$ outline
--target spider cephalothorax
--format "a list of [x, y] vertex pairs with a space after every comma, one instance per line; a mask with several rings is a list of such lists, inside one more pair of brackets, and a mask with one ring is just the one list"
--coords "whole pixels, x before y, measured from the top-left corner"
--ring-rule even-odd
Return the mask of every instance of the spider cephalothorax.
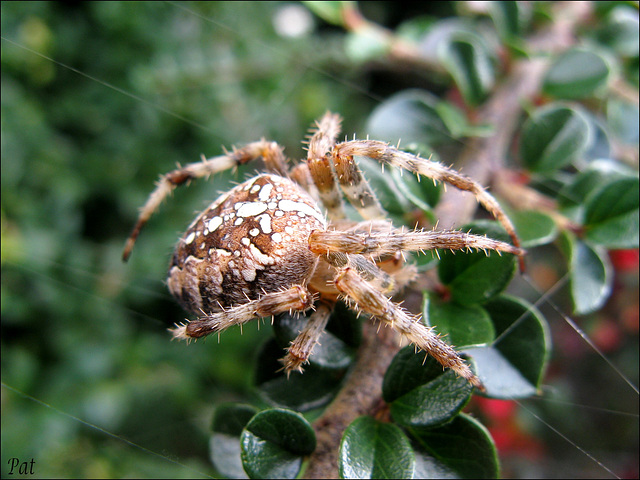
[[[142, 210], [122, 256], [126, 260], [141, 229], [165, 197], [178, 185], [260, 158], [271, 173], [259, 175], [237, 186], [216, 200], [193, 221], [176, 246], [168, 276], [169, 289], [183, 307], [198, 316], [197, 320], [176, 326], [172, 331], [176, 338], [189, 339], [202, 337], [251, 320], [284, 312], [314, 309], [304, 328], [292, 343], [283, 361], [286, 371], [302, 370], [325, 327], [334, 304], [340, 296], [355, 310], [366, 313], [398, 331], [418, 347], [478, 387], [480, 382], [454, 350], [419, 320], [388, 298], [413, 278], [403, 266], [400, 252], [440, 249], [462, 250], [481, 249], [522, 255], [513, 226], [494, 199], [476, 182], [442, 165], [399, 150], [383, 142], [354, 140], [336, 144], [340, 121], [337, 115], [327, 113], [317, 124], [309, 141], [307, 160], [289, 171], [281, 148], [275, 143], [262, 140], [213, 158], [187, 165], [163, 176]], [[354, 161], [354, 156], [364, 156], [451, 184], [474, 194], [480, 203], [500, 221], [511, 237], [514, 245], [459, 231], [432, 231], [395, 229], [384, 217], [384, 211]], [[346, 219], [343, 208], [343, 194], [364, 219], [359, 222]]]

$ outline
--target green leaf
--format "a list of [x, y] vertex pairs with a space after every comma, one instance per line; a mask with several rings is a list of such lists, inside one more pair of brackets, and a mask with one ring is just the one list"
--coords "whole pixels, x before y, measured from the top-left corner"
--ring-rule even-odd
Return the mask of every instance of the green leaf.
[[571, 233], [565, 232], [560, 238], [562, 248], [569, 260], [570, 270], [570, 286], [571, 294], [574, 305], [574, 312], [578, 314], [586, 314], [597, 310], [605, 303], [611, 292], [612, 279], [610, 262], [605, 250], [601, 247], [594, 247], [583, 241], [576, 239]]
[[638, 178], [623, 178], [611, 182], [590, 196], [585, 203], [585, 221], [586, 239], [594, 244], [616, 249], [631, 248], [638, 248], [639, 240], [638, 236], [639, 228], [639, 196], [640, 188]]
[[231, 435], [239, 436], [246, 425], [259, 410], [255, 407], [248, 405], [233, 403], [225, 403], [217, 406], [214, 412], [211, 429], [215, 432]]
[[452, 302], [445, 302], [441, 300], [434, 294], [428, 294], [424, 296], [423, 311], [423, 321], [429, 326], [435, 327], [438, 332], [444, 336], [444, 340], [460, 349], [466, 346], [483, 344], [492, 342], [495, 337], [495, 331], [488, 313], [481, 307], [477, 305], [462, 305]]
[[446, 41], [442, 41], [438, 46], [438, 58], [453, 78], [457, 86], [460, 90], [466, 102], [470, 105], [478, 105], [486, 98], [495, 81], [495, 73], [491, 58], [481, 38], [470, 32], [456, 32]]
[[565, 52], [556, 59], [547, 72], [543, 82], [543, 90], [546, 94], [559, 98], [570, 99], [587, 97], [606, 84], [610, 73], [609, 67], [604, 59], [593, 51], [582, 48], [575, 48]]
[[[588, 167], [573, 178], [575, 179], [561, 189], [559, 196], [559, 201], [562, 206], [574, 206], [583, 204], [587, 197], [607, 184], [613, 181], [633, 175], [632, 171], [618, 162], [607, 159], [600, 159], [589, 163]], [[584, 222], [581, 216], [580, 223]]]
[[435, 145], [451, 141], [451, 134], [443, 121], [437, 108], [441, 100], [430, 93], [420, 90], [406, 90], [391, 97], [377, 106], [367, 120], [366, 131], [370, 137], [390, 142], [394, 144], [401, 140], [404, 145], [415, 143], [420, 144]]
[[[484, 305], [493, 322], [496, 332], [496, 338], [492, 346], [514, 367], [519, 371], [522, 376], [536, 388], [540, 385], [548, 357], [550, 346], [550, 338], [547, 324], [541, 313], [532, 305], [523, 299], [507, 295], [501, 296]], [[490, 373], [486, 372], [488, 377]]]
[[535, 172], [549, 172], [564, 167], [582, 155], [589, 147], [592, 141], [588, 119], [579, 110], [562, 105], [552, 104], [544, 108], [537, 110], [534, 114], [525, 124], [523, 128], [520, 149], [520, 155], [526, 167]]
[[470, 399], [473, 389], [468, 381], [457, 376], [450, 370], [444, 370], [436, 360], [422, 352], [415, 353], [413, 346], [407, 346], [396, 354], [384, 377], [382, 390], [384, 401], [391, 404], [391, 415], [396, 422], [403, 426], [421, 428], [440, 424], [448, 421], [458, 414]]
[[336, 393], [345, 374], [345, 370], [325, 369], [312, 364], [305, 366], [304, 373], [292, 372], [288, 378], [282, 369], [282, 365], [279, 361], [286, 353], [278, 344], [275, 339], [271, 339], [263, 345], [258, 355], [256, 363], [256, 384], [264, 400], [273, 405], [286, 407], [300, 411], [308, 411], [322, 406], [330, 402]]
[[516, 37], [520, 34], [521, 26], [520, 27], [521, 19], [520, 12], [522, 8], [521, 4], [519, 2], [511, 1], [502, 1], [498, 2], [493, 2], [489, 3], [489, 13], [502, 39], [512, 39]]
[[244, 469], [250, 478], [295, 478], [299, 471], [302, 463], [302, 456], [309, 455], [314, 451], [316, 444], [315, 433], [310, 424], [298, 413], [283, 409], [273, 409], [263, 411], [255, 415], [243, 430], [241, 437], [242, 459]]
[[[516, 261], [513, 255], [509, 254], [499, 255], [495, 252], [491, 252], [487, 255], [483, 252], [474, 252], [468, 253], [445, 251], [440, 253], [441, 260], [438, 266], [439, 279], [449, 288], [452, 300], [461, 305], [481, 304], [489, 300], [504, 290], [515, 273]], [[484, 221], [479, 221], [462, 227], [462, 230], [469, 230], [475, 234], [484, 234], [493, 239], [504, 241], [509, 241], [508, 236], [496, 222]]]
[[551, 243], [556, 237], [558, 233], [557, 227], [553, 219], [549, 216], [539, 211], [529, 210], [515, 212], [511, 215], [511, 219], [514, 224], [516, 231], [521, 242], [522, 247], [526, 248], [530, 248]]
[[549, 348], [549, 337], [547, 323], [537, 309], [522, 299], [506, 295], [502, 295], [484, 306], [491, 317], [496, 333], [496, 340], [488, 347], [466, 349], [464, 352], [470, 356], [476, 365], [477, 374], [484, 386], [486, 395], [496, 398], [524, 398], [535, 394], [546, 365]]
[[350, 424], [345, 431], [340, 445], [339, 458], [339, 473], [341, 478], [414, 478], [415, 458], [409, 440], [399, 427], [395, 425], [378, 421], [370, 417], [359, 417]]
[[499, 463], [495, 445], [488, 431], [480, 422], [465, 414], [460, 414], [447, 424], [433, 429], [416, 431], [410, 431], [414, 440], [417, 463], [415, 478], [497, 478], [499, 474]]
[[639, 50], [638, 38], [639, 34], [639, 24], [637, 7], [632, 7], [625, 5], [621, 5], [614, 8], [608, 15], [601, 29], [596, 34], [597, 40], [602, 44], [607, 46], [620, 55], [626, 57], [637, 57]]
[[640, 118], [638, 105], [615, 98], [610, 98], [607, 103], [607, 122], [614, 135], [623, 142], [632, 145], [638, 145], [640, 128], [639, 126]]
[[210, 458], [217, 471], [229, 478], [248, 478], [242, 466], [240, 436], [245, 426], [258, 411], [255, 407], [239, 404], [229, 403], [217, 406], [213, 416], [212, 426], [213, 434], [210, 439]]

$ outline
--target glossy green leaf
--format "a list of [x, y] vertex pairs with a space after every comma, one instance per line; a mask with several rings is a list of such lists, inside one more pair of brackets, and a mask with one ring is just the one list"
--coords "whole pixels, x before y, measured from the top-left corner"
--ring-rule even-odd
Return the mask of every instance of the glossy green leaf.
[[370, 137], [396, 144], [400, 140], [404, 146], [412, 143], [434, 145], [451, 141], [451, 134], [440, 116], [437, 107], [441, 100], [429, 93], [421, 90], [406, 90], [391, 97], [377, 106], [369, 117], [366, 126], [366, 132]]
[[250, 478], [295, 478], [299, 471], [302, 463], [302, 457], [312, 453], [316, 445], [315, 433], [310, 424], [298, 413], [283, 409], [272, 409], [263, 411], [255, 415], [243, 430], [241, 437], [242, 459], [244, 469]]
[[391, 404], [391, 415], [396, 422], [403, 426], [421, 428], [440, 424], [448, 421], [458, 414], [470, 399], [473, 388], [466, 380], [459, 377], [451, 370], [446, 370], [436, 361], [422, 352], [415, 353], [413, 346], [406, 346], [394, 358], [385, 375], [383, 382], [383, 397], [386, 402]]
[[254, 406], [230, 403], [217, 406], [214, 413], [212, 424], [213, 434], [210, 439], [209, 448], [211, 461], [217, 471], [229, 478], [248, 478], [242, 466], [240, 436], [245, 426], [258, 411]]
[[256, 384], [263, 399], [273, 405], [286, 407], [300, 411], [306, 411], [326, 405], [335, 395], [345, 374], [345, 370], [326, 369], [312, 364], [304, 366], [304, 373], [292, 372], [289, 377], [285, 374], [279, 361], [286, 353], [278, 344], [275, 339], [271, 339], [263, 345], [258, 355], [256, 365]]
[[522, 299], [506, 295], [502, 295], [486, 304], [485, 308], [490, 315], [496, 331], [496, 339], [491, 346], [464, 350], [475, 362], [478, 376], [486, 389], [485, 394], [495, 398], [524, 398], [535, 394], [541, 380], [547, 360], [550, 340], [547, 324], [540, 312], [527, 302]]
[[570, 99], [587, 97], [606, 84], [610, 73], [609, 67], [604, 59], [593, 51], [582, 48], [575, 48], [565, 52], [554, 61], [547, 72], [543, 82], [543, 89], [546, 94], [559, 98]]
[[444, 335], [444, 340], [460, 349], [466, 346], [483, 344], [492, 342], [495, 337], [495, 331], [488, 313], [481, 307], [477, 305], [460, 305], [456, 303], [443, 301], [437, 298], [435, 294], [429, 294], [424, 296], [423, 311], [423, 321], [429, 326], [435, 327], [438, 333]]
[[539, 211], [530, 210], [524, 211], [517, 211], [510, 216], [522, 245], [523, 248], [530, 248], [551, 243], [556, 237], [558, 233], [557, 227], [553, 219], [548, 215]]
[[339, 473], [341, 478], [373, 478], [377, 479], [414, 478], [415, 458], [409, 440], [399, 427], [395, 425], [378, 421], [370, 417], [359, 417], [350, 424], [345, 431], [341, 442], [339, 454]]
[[[589, 163], [587, 168], [575, 176], [573, 180], [561, 189], [558, 200], [561, 206], [573, 206], [583, 204], [586, 198], [612, 181], [627, 177], [633, 175], [632, 171], [618, 162], [607, 159], [600, 159]], [[582, 216], [578, 221], [583, 222]]]
[[221, 433], [231, 435], [239, 436], [246, 425], [257, 412], [258, 414], [258, 409], [253, 406], [235, 403], [225, 403], [217, 406], [214, 412], [211, 428], [213, 432]]
[[520, 155], [527, 168], [536, 172], [548, 172], [562, 168], [572, 162], [587, 150], [592, 141], [588, 119], [579, 110], [562, 105], [553, 104], [538, 111], [524, 124], [520, 146]]
[[489, 431], [479, 422], [466, 414], [459, 414], [448, 424], [428, 430], [411, 431], [417, 463], [415, 478], [497, 478], [499, 474], [499, 462], [495, 445]]
[[535, 387], [539, 386], [547, 362], [550, 345], [550, 337], [546, 321], [540, 312], [532, 305], [523, 299], [507, 295], [503, 295], [487, 303], [485, 307], [489, 314], [496, 330], [496, 339], [492, 345]]
[[589, 197], [585, 204], [585, 220], [586, 239], [594, 244], [616, 249], [629, 248], [638, 248], [639, 240], [639, 197], [640, 189], [638, 177], [634, 178], [624, 178], [612, 181]]
[[[516, 270], [516, 261], [513, 255], [509, 254], [499, 255], [495, 252], [491, 252], [487, 255], [483, 252], [475, 252], [469, 253], [445, 251], [440, 253], [441, 260], [438, 266], [439, 279], [449, 288], [452, 300], [461, 305], [482, 304], [497, 295], [506, 288]], [[509, 241], [508, 236], [496, 222], [484, 221], [479, 221], [462, 227], [463, 232], [469, 230], [475, 234], [481, 235], [485, 234], [491, 238], [503, 241]]]
[[570, 273], [570, 286], [571, 294], [574, 305], [574, 312], [578, 314], [586, 314], [598, 310], [610, 296], [612, 283], [611, 266], [606, 251], [601, 247], [594, 247], [583, 241], [575, 238], [572, 234], [565, 232], [560, 238], [562, 249], [569, 259]]
[[619, 5], [608, 14], [602, 27], [597, 31], [596, 36], [597, 40], [602, 44], [607, 46], [620, 55], [627, 57], [637, 57], [639, 50], [638, 38], [639, 34], [639, 23], [637, 7], [633, 7], [629, 5]]
[[485, 99], [495, 82], [495, 74], [492, 60], [481, 38], [470, 32], [460, 32], [453, 35], [446, 41], [441, 42], [438, 48], [438, 58], [453, 78], [467, 103], [471, 105], [478, 105]]

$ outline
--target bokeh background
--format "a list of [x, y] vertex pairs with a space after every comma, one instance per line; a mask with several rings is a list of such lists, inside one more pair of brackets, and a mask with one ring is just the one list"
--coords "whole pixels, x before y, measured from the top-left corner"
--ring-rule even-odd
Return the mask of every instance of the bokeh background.
[[[2, 36], [2, 454], [2, 476], [7, 478], [10, 459], [33, 460], [36, 477], [187, 477], [216, 475], [208, 459], [208, 428], [216, 402], [243, 401], [263, 405], [252, 387], [252, 364], [257, 345], [269, 334], [269, 325], [226, 331], [219, 344], [215, 338], [188, 346], [170, 341], [166, 328], [186, 316], [170, 297], [163, 283], [172, 246], [191, 219], [221, 191], [255, 171], [254, 164], [178, 191], [144, 229], [128, 265], [120, 260], [123, 244], [157, 176], [185, 163], [220, 153], [222, 148], [265, 137], [279, 141], [292, 159], [304, 156], [301, 141], [312, 121], [329, 109], [343, 114], [345, 133], [363, 136], [367, 116], [385, 97], [407, 88], [435, 88], [420, 73], [399, 71], [384, 63], [356, 61], [345, 48], [345, 33], [313, 16], [302, 4], [273, 2], [158, 3], [154, 2], [3, 2], [1, 8]], [[608, 362], [638, 385], [638, 256], [633, 252], [617, 252], [612, 258], [617, 270], [614, 294], [603, 311], [577, 321], [605, 356], [597, 355], [549, 304], [541, 306], [551, 325], [555, 350], [547, 381], [552, 396], [520, 402], [479, 401], [472, 406], [492, 430], [501, 453], [504, 475], [594, 477], [609, 475], [590, 455], [621, 476], [638, 475], [638, 396]], [[452, 5], [418, 6], [419, 2], [365, 2], [360, 6], [366, 18], [391, 28], [418, 15], [454, 15]], [[548, 261], [531, 274], [543, 293], [563, 275], [555, 252], [548, 251]], [[567, 313], [571, 307], [562, 290], [552, 298]]]

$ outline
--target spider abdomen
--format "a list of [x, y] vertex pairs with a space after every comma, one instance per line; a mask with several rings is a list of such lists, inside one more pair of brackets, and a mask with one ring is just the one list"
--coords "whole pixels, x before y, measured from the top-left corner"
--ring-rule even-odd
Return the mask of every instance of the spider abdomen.
[[311, 231], [326, 228], [325, 218], [312, 198], [291, 180], [275, 175], [259, 175], [239, 185], [220, 197], [196, 218], [178, 242], [173, 255], [168, 277], [168, 285], [171, 292], [186, 309], [198, 314], [215, 312], [256, 299], [262, 295], [306, 283], [316, 267], [317, 256], [308, 249], [308, 239]]

